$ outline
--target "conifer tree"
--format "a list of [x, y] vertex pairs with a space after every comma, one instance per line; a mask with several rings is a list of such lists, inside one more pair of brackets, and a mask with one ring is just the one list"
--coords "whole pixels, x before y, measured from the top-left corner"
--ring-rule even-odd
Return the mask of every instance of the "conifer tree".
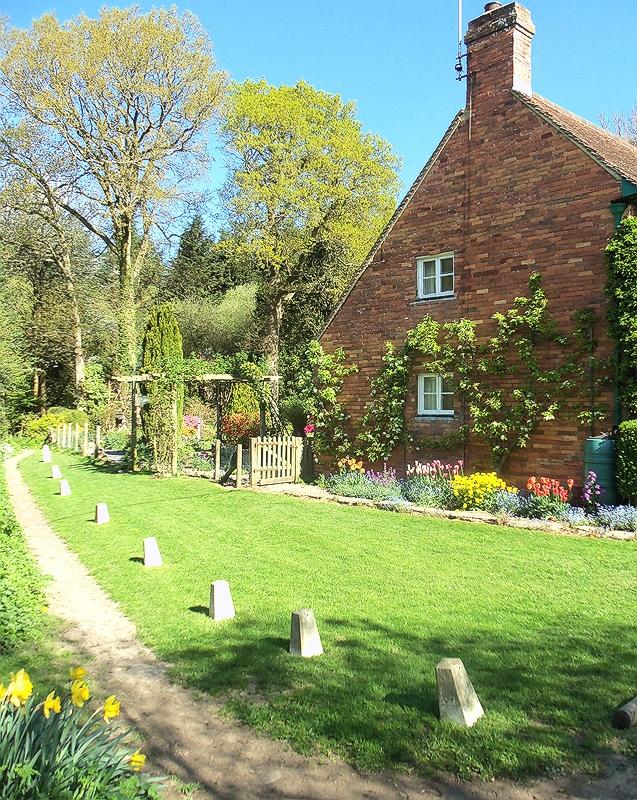
[[154, 470], [161, 472], [175, 472], [177, 448], [181, 432], [182, 423], [184, 390], [181, 370], [183, 359], [182, 339], [177, 322], [170, 304], [161, 304], [151, 310], [142, 343], [142, 370], [144, 374], [153, 374], [159, 376], [145, 386], [149, 403], [143, 407], [142, 424], [145, 439], [152, 449]]

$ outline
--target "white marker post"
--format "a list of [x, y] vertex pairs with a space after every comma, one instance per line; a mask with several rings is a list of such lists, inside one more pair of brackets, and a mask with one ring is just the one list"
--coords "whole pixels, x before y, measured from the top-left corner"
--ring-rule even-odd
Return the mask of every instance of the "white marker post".
[[211, 619], [218, 621], [231, 619], [235, 617], [235, 610], [228, 582], [224, 580], [217, 580], [212, 583], [210, 587], [210, 594], [209, 615]]
[[145, 538], [143, 543], [144, 547], [144, 567], [161, 567], [163, 564], [162, 558], [159, 549], [158, 544], [154, 536]]

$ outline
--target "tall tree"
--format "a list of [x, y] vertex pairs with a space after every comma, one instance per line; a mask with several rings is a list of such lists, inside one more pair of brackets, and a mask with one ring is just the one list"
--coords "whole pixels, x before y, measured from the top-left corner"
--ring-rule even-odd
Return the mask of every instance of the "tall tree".
[[630, 113], [614, 113], [609, 117], [607, 114], [601, 115], [601, 126], [626, 139], [633, 144], [637, 146], [637, 105], [635, 105]]
[[230, 243], [222, 238], [218, 243], [207, 233], [201, 215], [197, 214], [181, 235], [178, 252], [171, 266], [165, 289], [166, 297], [182, 300], [192, 298], [198, 298], [210, 301], [217, 300], [227, 291], [250, 280], [251, 274], [248, 266], [237, 259]]
[[[7, 115], [35, 123], [65, 158], [73, 179], [55, 188], [55, 200], [103, 242], [116, 258], [119, 276], [119, 366], [132, 369], [136, 361], [136, 283], [161, 205], [181, 198], [189, 180], [196, 175], [207, 159], [205, 134], [222, 98], [226, 78], [215, 67], [211, 42], [194, 15], [161, 8], [143, 14], [137, 6], [126, 9], [103, 8], [95, 20], [82, 15], [61, 24], [52, 13], [35, 20], [29, 30], [8, 30], [0, 70], [0, 91]], [[133, 253], [133, 236], [136, 225], [141, 234], [140, 247]]]
[[60, 154], [47, 147], [47, 142], [38, 139], [38, 132], [34, 125], [23, 123], [19, 126], [0, 131], [0, 172], [3, 184], [0, 200], [5, 211], [12, 212], [12, 224], [4, 227], [4, 241], [16, 237], [15, 245], [40, 251], [40, 259], [49, 259], [57, 269], [64, 282], [68, 299], [72, 329], [74, 354], [74, 381], [76, 397], [80, 398], [85, 374], [85, 361], [74, 257], [77, 236], [67, 214], [56, 201], [53, 189], [66, 180], [66, 166]]
[[260, 277], [259, 305], [262, 310], [260, 340], [271, 373], [278, 373], [281, 327], [288, 307], [299, 291], [321, 292], [327, 277], [342, 290], [394, 210], [399, 183], [396, 175], [399, 162], [388, 143], [378, 136], [365, 133], [355, 115], [354, 103], [345, 103], [337, 96], [320, 91], [302, 81], [293, 86], [274, 87], [262, 81], [247, 81], [231, 88], [223, 129], [231, 175], [223, 192], [227, 220], [238, 246], [254, 264]]
[[142, 344], [142, 369], [144, 373], [159, 375], [156, 379], [148, 383], [146, 389], [149, 402], [143, 408], [142, 421], [145, 438], [152, 449], [154, 468], [160, 472], [175, 472], [178, 437], [181, 433], [184, 388], [181, 378], [178, 374], [183, 358], [183, 349], [181, 333], [170, 304], [163, 304], [152, 308], [144, 334]]

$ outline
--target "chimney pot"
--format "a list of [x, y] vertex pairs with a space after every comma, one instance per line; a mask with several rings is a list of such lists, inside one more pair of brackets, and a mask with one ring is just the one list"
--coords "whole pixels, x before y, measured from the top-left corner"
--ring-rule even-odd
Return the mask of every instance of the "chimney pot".
[[496, 10], [502, 7], [502, 3], [498, 2], [489, 2], [484, 6], [484, 11], [488, 13], [489, 12]]

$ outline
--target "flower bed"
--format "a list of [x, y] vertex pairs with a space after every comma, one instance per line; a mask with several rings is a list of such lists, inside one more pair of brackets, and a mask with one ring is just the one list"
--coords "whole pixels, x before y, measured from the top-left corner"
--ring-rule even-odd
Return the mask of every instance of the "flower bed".
[[520, 522], [542, 521], [573, 529], [637, 532], [637, 507], [627, 505], [613, 506], [599, 506], [597, 500], [601, 493], [595, 472], [589, 472], [580, 493], [575, 492], [573, 479], [569, 479], [565, 485], [553, 478], [530, 476], [524, 491], [508, 485], [495, 473], [478, 472], [471, 475], [464, 475], [462, 460], [453, 465], [435, 461], [424, 464], [418, 462], [407, 468], [407, 477], [399, 481], [394, 470], [387, 467], [382, 471], [365, 470], [362, 462], [350, 457], [339, 460], [337, 473], [319, 478], [318, 485], [335, 496], [369, 501], [394, 510], [434, 509], [449, 512], [485, 512], [484, 521], [503, 522], [508, 519]]

